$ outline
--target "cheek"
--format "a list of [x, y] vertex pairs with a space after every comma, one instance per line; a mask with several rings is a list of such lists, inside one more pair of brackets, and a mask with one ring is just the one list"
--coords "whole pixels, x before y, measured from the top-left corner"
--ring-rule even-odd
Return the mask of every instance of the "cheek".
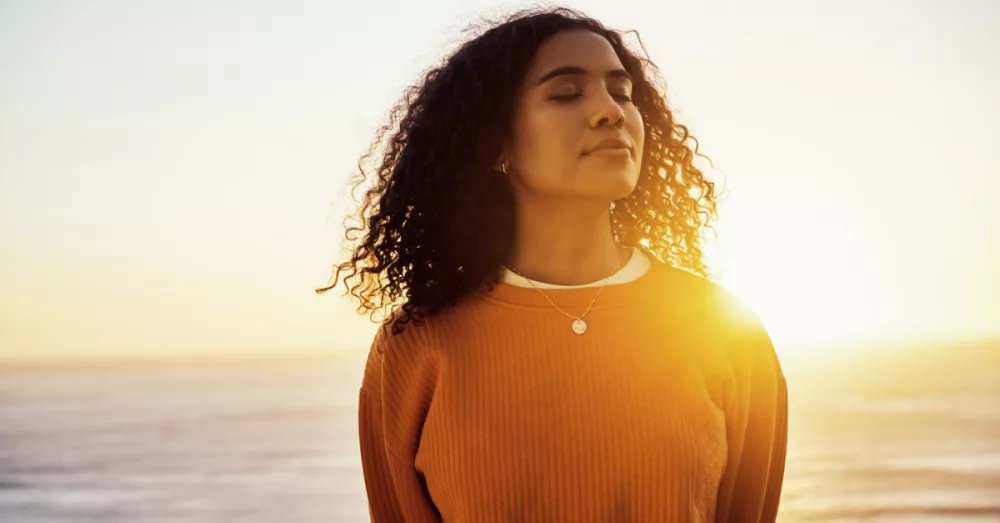
[[536, 167], [551, 171], [553, 167], [567, 162], [573, 159], [574, 147], [576, 147], [576, 135], [566, 115], [551, 111], [536, 111], [523, 120], [518, 147], [525, 168]]
[[524, 116], [518, 128], [518, 135], [515, 141], [515, 152], [518, 168], [523, 179], [530, 185], [539, 187], [555, 183], [566, 171], [574, 169], [574, 148], [577, 147], [576, 136], [569, 124], [567, 115], [551, 111], [538, 110]]

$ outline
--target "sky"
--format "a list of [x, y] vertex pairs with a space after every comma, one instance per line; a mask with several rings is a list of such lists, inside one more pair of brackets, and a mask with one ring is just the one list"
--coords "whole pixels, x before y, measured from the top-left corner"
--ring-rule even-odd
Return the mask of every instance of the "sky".
[[[358, 158], [401, 91], [462, 41], [462, 28], [479, 18], [531, 4], [456, 0], [420, 2], [68, 1], [0, 2], [0, 360], [146, 357], [367, 350], [376, 327], [338, 289], [318, 296], [313, 289], [326, 285], [332, 264], [343, 259], [341, 218], [353, 208], [344, 189]], [[728, 196], [721, 208], [719, 247], [711, 252], [724, 284], [749, 302], [763, 319], [780, 353], [865, 342], [950, 341], [1000, 336], [1000, 118], [1000, 4], [989, 1], [695, 2], [618, 0], [565, 2], [617, 29], [635, 29], [666, 79], [668, 101], [725, 178]]]

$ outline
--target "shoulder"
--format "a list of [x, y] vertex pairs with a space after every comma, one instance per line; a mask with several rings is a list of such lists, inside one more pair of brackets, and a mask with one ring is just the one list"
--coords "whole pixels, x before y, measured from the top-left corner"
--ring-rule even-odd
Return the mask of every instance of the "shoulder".
[[763, 323], [751, 307], [742, 299], [721, 284], [708, 278], [655, 260], [661, 276], [657, 281], [657, 295], [664, 300], [663, 305], [671, 309], [679, 309], [688, 311], [717, 326], [728, 326], [739, 329], [763, 329]]
[[383, 321], [379, 323], [371, 342], [365, 367], [362, 388], [380, 387], [387, 373], [397, 374], [401, 373], [408, 374], [424, 366], [431, 354], [432, 341], [433, 317], [421, 319], [413, 317], [407, 319], [401, 306], [395, 306]]
[[759, 315], [746, 301], [719, 283], [702, 276], [674, 267], [665, 265], [662, 269], [663, 277], [660, 281], [666, 309], [678, 315], [688, 328], [700, 328], [707, 335], [721, 342], [725, 347], [731, 361], [765, 360], [776, 362], [776, 355], [767, 328]]
[[373, 337], [371, 350], [383, 356], [389, 350], [398, 351], [421, 345], [427, 337], [428, 319], [414, 315], [408, 316], [401, 305], [395, 305], [386, 317], [379, 324]]

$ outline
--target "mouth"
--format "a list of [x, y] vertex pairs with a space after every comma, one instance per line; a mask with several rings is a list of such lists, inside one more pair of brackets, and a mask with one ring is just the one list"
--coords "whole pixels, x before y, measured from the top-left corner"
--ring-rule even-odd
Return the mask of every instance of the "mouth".
[[585, 156], [604, 157], [631, 157], [631, 150], [627, 147], [614, 147], [612, 148], [604, 148], [595, 150], [585, 153]]
[[593, 147], [583, 153], [584, 156], [610, 157], [630, 157], [633, 152], [632, 145], [624, 138], [606, 138], [598, 143]]

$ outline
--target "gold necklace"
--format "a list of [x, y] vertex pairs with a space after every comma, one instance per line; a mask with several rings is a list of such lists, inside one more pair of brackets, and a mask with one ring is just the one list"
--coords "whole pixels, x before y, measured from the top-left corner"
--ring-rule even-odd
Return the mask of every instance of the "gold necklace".
[[612, 276], [621, 268], [623, 263], [621, 251], [619, 248], [618, 259], [618, 264], [604, 280], [604, 282], [600, 287], [585, 311], [577, 317], [565, 311], [555, 304], [549, 296], [540, 288], [535, 285], [533, 281], [505, 264], [505, 267], [513, 273], [528, 281], [530, 285], [541, 293], [549, 302], [556, 309], [563, 314], [574, 320], [571, 325], [572, 331], [578, 335], [583, 335], [587, 330], [588, 326], [583, 317], [588, 313], [603, 289]]

